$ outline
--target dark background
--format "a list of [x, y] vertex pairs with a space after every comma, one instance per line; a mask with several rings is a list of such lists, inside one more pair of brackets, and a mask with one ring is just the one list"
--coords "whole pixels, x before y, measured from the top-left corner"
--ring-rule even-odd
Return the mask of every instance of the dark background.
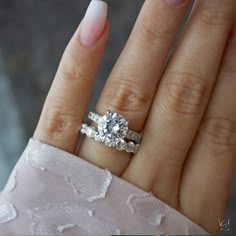
[[[67, 1], [63, 0], [0, 0], [0, 189], [2, 189], [9, 175], [11, 170], [24, 149], [36, 126], [43, 104], [45, 98], [56, 71], [60, 58], [66, 45], [82, 18], [89, 3], [87, 0], [71, 0]], [[96, 80], [91, 98], [90, 107], [94, 105], [110, 71], [123, 47], [128, 37], [143, 2], [143, 0], [109, 0], [109, 7], [110, 36], [102, 63]], [[236, 211], [235, 207], [236, 187], [236, 177], [232, 188], [227, 209], [226, 219], [230, 218], [230, 233], [236, 232]]]

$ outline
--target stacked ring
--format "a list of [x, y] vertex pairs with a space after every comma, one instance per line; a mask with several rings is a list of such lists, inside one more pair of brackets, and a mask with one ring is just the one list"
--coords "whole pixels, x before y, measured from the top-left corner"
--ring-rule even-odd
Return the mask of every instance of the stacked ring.
[[100, 143], [104, 143], [107, 147], [114, 147], [118, 150], [123, 151], [130, 153], [137, 153], [142, 138], [142, 134], [131, 130], [128, 127], [128, 121], [124, 117], [117, 113], [109, 111], [107, 111], [105, 115], [102, 116], [93, 112], [89, 112], [88, 118], [92, 121], [97, 124], [97, 130], [96, 128], [85, 123], [81, 124], [80, 132]]

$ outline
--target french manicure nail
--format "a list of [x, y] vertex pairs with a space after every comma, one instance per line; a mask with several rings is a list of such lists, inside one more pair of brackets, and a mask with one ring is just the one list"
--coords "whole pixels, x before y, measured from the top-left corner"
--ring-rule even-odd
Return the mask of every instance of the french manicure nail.
[[178, 6], [184, 3], [186, 0], [166, 0], [167, 3], [174, 6]]
[[86, 46], [91, 46], [95, 44], [98, 41], [102, 34], [104, 30], [107, 18], [107, 3], [101, 0], [92, 0], [89, 5], [82, 23], [81, 31], [80, 36], [81, 43]]

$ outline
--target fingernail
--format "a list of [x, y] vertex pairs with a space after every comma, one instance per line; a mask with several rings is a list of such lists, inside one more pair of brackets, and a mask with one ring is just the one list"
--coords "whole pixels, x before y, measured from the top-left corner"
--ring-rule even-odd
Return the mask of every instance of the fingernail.
[[81, 43], [86, 46], [91, 46], [95, 44], [99, 39], [103, 32], [105, 27], [107, 16], [107, 3], [103, 1], [99, 0], [92, 0], [89, 5], [82, 23], [81, 31], [80, 36]]
[[174, 6], [178, 6], [184, 3], [186, 0], [166, 0], [167, 3]]
[[236, 39], [236, 23], [232, 29], [231, 34], [232, 39], [233, 38]]

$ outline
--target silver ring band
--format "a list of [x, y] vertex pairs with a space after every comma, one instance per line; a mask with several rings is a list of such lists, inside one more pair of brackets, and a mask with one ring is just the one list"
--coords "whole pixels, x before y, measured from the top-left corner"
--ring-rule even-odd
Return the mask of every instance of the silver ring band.
[[[121, 142], [116, 143], [115, 148], [120, 151], [127, 151], [125, 152], [136, 154], [138, 150], [139, 146], [139, 144], [134, 144], [134, 142], [130, 141], [131, 142], [127, 142], [124, 140], [119, 141]], [[97, 142], [102, 143], [103, 143], [103, 141], [100, 137], [98, 131], [96, 131], [95, 127], [90, 126], [84, 123], [83, 123], [81, 127], [81, 133], [85, 134], [87, 137], [92, 138]], [[110, 147], [112, 146], [108, 145], [106, 145]]]
[[122, 116], [117, 113], [112, 112], [108, 110], [104, 116], [99, 115], [93, 112], [89, 112], [88, 118], [97, 124], [97, 128], [96, 128], [85, 123], [83, 123], [80, 129], [81, 133], [82, 133], [98, 142], [103, 143], [109, 147], [114, 147], [118, 150], [123, 151], [130, 153], [137, 153], [142, 137], [142, 134], [128, 129], [128, 123]]

